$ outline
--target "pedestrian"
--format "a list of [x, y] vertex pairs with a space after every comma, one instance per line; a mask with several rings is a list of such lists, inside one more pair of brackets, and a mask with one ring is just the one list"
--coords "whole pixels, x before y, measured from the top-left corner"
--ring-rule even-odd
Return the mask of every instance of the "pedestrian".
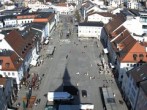
[[41, 99], [38, 99], [38, 103], [40, 104]]
[[67, 54], [66, 58], [67, 60], [68, 56]]

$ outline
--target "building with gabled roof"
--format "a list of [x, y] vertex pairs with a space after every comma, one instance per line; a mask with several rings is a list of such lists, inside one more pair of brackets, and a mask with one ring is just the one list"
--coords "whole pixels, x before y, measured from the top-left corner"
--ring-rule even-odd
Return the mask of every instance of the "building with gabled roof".
[[[5, 38], [5, 41], [9, 44], [11, 48], [8, 48], [15, 51], [17, 55], [18, 54], [20, 57], [20, 58], [24, 59], [25, 58], [27, 54], [30, 50], [32, 48], [31, 45], [33, 45], [32, 41], [28, 40], [28, 42], [26, 41], [25, 40], [21, 34], [16, 30], [11, 31]], [[33, 40], [33, 36], [32, 38], [28, 38], [31, 39]], [[5, 48], [4, 46], [3, 48]]]
[[14, 51], [6, 50], [2, 50], [0, 53], [0, 63], [1, 61], [0, 65], [1, 69], [0, 67], [1, 72], [0, 70], [0, 75], [2, 75], [4, 77], [10, 77], [14, 79], [16, 87], [20, 88], [19, 87], [19, 85], [24, 75], [23, 70], [23, 62], [20, 58]]
[[146, 73], [147, 64], [144, 64], [139, 67], [133, 68], [133, 69], [128, 71], [124, 76], [122, 84], [122, 90], [124, 97], [125, 100], [128, 105], [129, 107], [130, 105], [130, 110], [132, 107], [132, 110], [146, 110], [147, 106], [146, 101], [147, 103], [147, 71]]
[[90, 14], [90, 11], [87, 15], [87, 16], [85, 20], [89, 22], [104, 22], [102, 23], [107, 24], [114, 16], [114, 15], [108, 12], [91, 12]]
[[89, 11], [98, 12], [108, 12], [108, 11], [107, 7], [103, 5], [104, 6], [100, 5], [93, 5], [93, 6], [89, 8], [86, 12], [87, 13], [91, 12]]
[[[1, 43], [0, 44], [1, 50], [3, 53], [7, 52], [7, 55], [9, 51], [16, 52], [14, 53], [18, 56], [19, 60], [15, 60], [11, 62], [13, 62], [10, 66], [10, 62], [8, 65], [9, 65], [9, 68], [6, 67], [7, 64], [4, 64], [2, 69], [5, 69], [2, 71], [5, 71], [6, 68], [6, 72], [8, 75], [9, 73], [11, 74], [9, 71], [16, 71], [16, 75], [19, 70], [19, 76], [19, 77], [16, 78], [17, 81], [16, 81], [18, 85], [20, 82], [21, 78], [28, 75], [28, 71], [29, 71], [30, 64], [34, 66], [35, 66], [39, 57], [40, 47], [40, 41], [42, 33], [42, 32], [32, 29], [31, 28], [27, 26], [25, 29], [20, 31], [16, 30], [12, 30], [9, 34], [4, 37], [6, 38], [1, 39]], [[21, 67], [18, 62], [18, 61], [22, 61]], [[3, 76], [7, 76], [5, 74], [5, 72], [2, 72]], [[7, 61], [6, 59], [5, 57], [5, 61]], [[3, 46], [4, 44], [5, 46], [5, 47]], [[13, 74], [15, 74], [14, 72]], [[14, 65], [15, 64], [17, 65]]]
[[120, 14], [119, 14], [115, 16], [109, 23], [104, 26], [104, 30], [102, 30], [101, 41], [102, 39], [103, 44], [105, 49], [108, 49], [109, 53], [109, 56], [111, 60], [111, 63], [116, 66], [115, 70], [118, 76], [117, 77], [121, 84], [121, 82], [123, 78], [123, 76], [126, 72], [127, 71], [133, 68], [141, 65], [145, 62], [147, 62], [146, 54], [147, 52], [145, 43], [137, 41], [131, 34], [127, 28], [125, 28], [126, 17], [124, 15]]
[[95, 5], [90, 1], [85, 1], [84, 3], [83, 1], [81, 8], [80, 7], [80, 12], [83, 18], [86, 18], [87, 14], [86, 16], [86, 11], [93, 6]]
[[101, 39], [103, 43], [104, 47], [107, 47], [108, 43], [107, 45], [107, 41], [109, 40], [109, 38], [113, 37], [111, 35], [113, 32], [114, 31], [118, 29], [120, 26], [121, 28], [121, 26], [126, 20], [125, 16], [121, 15], [123, 14], [119, 14], [115, 16], [114, 16], [110, 22], [105, 25], [104, 26], [103, 31], [102, 29]]
[[107, 34], [114, 32], [112, 31], [118, 30], [116, 29], [120, 27], [118, 26], [121, 26], [126, 20], [125, 16], [121, 15], [123, 14], [119, 14], [114, 17], [113, 18], [109, 23], [105, 25], [105, 29]]
[[100, 39], [101, 31], [103, 27], [103, 23], [99, 22], [82, 22], [84, 23], [79, 23], [78, 28], [78, 36], [80, 39], [84, 39], [93, 38]]

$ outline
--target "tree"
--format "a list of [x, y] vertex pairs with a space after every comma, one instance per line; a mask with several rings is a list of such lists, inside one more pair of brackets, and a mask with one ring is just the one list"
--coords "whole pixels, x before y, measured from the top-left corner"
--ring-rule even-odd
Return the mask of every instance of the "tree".
[[78, 22], [80, 22], [81, 18], [78, 10], [75, 11], [75, 16]]

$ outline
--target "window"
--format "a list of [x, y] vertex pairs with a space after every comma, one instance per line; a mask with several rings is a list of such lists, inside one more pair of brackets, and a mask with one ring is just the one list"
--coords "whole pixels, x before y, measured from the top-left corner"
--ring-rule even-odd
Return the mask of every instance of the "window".
[[3, 72], [4, 76], [6, 76], [6, 72]]
[[136, 60], [137, 60], [137, 54], [133, 54], [133, 59]]
[[133, 88], [132, 89], [131, 91], [134, 97], [136, 96], [136, 94]]
[[135, 68], [137, 64], [134, 64], [134, 66]]
[[129, 64], [126, 65], [129, 66]]
[[139, 54], [140, 59], [143, 60], [144, 56], [143, 54]]
[[16, 74], [12, 73], [12, 77], [13, 76]]
[[10, 76], [10, 72], [8, 72], [8, 76]]
[[11, 67], [10, 66], [10, 63], [6, 63], [5, 66], [7, 68]]

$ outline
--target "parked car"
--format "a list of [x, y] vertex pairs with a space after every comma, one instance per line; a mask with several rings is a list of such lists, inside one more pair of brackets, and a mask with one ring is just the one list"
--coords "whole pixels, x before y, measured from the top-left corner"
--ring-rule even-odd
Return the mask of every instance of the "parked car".
[[82, 97], [87, 97], [87, 91], [86, 90], [82, 90]]

